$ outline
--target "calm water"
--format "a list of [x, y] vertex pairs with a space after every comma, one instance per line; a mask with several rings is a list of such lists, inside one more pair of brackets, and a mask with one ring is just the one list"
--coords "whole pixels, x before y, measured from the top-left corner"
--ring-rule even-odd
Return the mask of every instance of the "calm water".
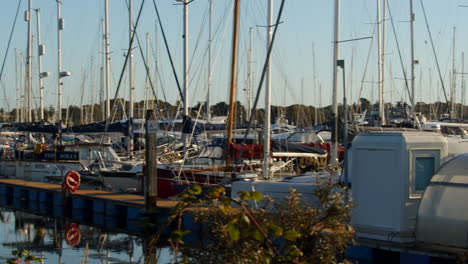
[[[130, 235], [120, 231], [104, 230], [98, 227], [76, 224], [64, 219], [51, 218], [0, 207], [0, 263], [4, 263], [6, 259], [12, 257], [11, 251], [18, 249], [30, 250], [34, 256], [43, 257], [45, 263], [61, 264], [76, 263], [103, 263], [107, 264], [140, 263], [145, 263], [144, 251], [147, 247], [148, 242], [143, 235]], [[152, 250], [154, 263], [171, 263], [173, 255], [170, 247], [166, 246]], [[69, 239], [66, 239], [67, 234]]]

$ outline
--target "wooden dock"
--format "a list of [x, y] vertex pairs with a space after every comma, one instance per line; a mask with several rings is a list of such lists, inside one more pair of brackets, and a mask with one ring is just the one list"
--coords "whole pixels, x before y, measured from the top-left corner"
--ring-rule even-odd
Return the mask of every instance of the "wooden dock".
[[[145, 216], [145, 203], [144, 196], [140, 195], [127, 194], [96, 190], [82, 190], [78, 189], [75, 193], [64, 192], [61, 185], [38, 182], [27, 181], [18, 179], [0, 179], [0, 205], [11, 207], [17, 209], [25, 209], [47, 215], [52, 215], [58, 217], [68, 217], [83, 222], [111, 227], [117, 227], [137, 232], [142, 229], [134, 223], [140, 218]], [[163, 212], [160, 214], [167, 217], [170, 211], [177, 205], [178, 201], [164, 200], [156, 200], [156, 206], [158, 211]]]

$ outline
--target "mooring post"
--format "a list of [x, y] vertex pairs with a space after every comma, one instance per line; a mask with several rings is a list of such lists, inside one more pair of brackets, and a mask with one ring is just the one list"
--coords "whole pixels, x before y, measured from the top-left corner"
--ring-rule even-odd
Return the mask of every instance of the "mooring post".
[[150, 210], [155, 209], [157, 204], [157, 167], [156, 169], [157, 135], [158, 125], [155, 114], [153, 110], [146, 110], [145, 135], [146, 140], [145, 147], [145, 156], [146, 160], [145, 175], [144, 185], [145, 203], [145, 209]]

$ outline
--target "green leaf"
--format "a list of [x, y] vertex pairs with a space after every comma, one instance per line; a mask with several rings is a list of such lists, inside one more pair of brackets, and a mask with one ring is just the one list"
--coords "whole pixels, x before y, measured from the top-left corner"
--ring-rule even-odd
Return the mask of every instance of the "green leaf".
[[258, 241], [263, 241], [264, 239], [264, 237], [258, 229], [254, 231], [253, 234], [254, 239], [256, 239]]
[[257, 192], [252, 192], [251, 195], [253, 200], [257, 201], [258, 202], [262, 200], [263, 199], [263, 195], [261, 193]]
[[223, 213], [228, 213], [232, 208], [230, 204], [226, 204], [224, 203], [219, 206], [219, 207]]
[[251, 192], [240, 192], [240, 198], [247, 201], [251, 200], [252, 198]]
[[287, 254], [293, 257], [299, 257], [303, 256], [303, 252], [295, 245], [291, 245], [289, 246], [285, 249], [285, 250]]
[[21, 258], [25, 257], [25, 256], [29, 255], [29, 252], [28, 251], [23, 249], [24, 250], [21, 250], [18, 256]]
[[175, 241], [179, 241], [180, 242], [183, 238], [183, 236], [188, 234], [189, 232], [190, 234], [190, 230], [174, 230], [171, 234], [171, 240]]
[[197, 185], [193, 185], [191, 189], [193, 193], [193, 194], [198, 195], [200, 195], [202, 192], [202, 190], [201, 186]]
[[275, 237], [279, 237], [283, 235], [283, 229], [281, 227], [274, 225], [276, 224], [271, 223], [267, 223], [266, 226], [269, 230], [273, 232]]
[[250, 225], [250, 221], [251, 222], [249, 217], [247, 215], [243, 214], [241, 219], [244, 221], [242, 222], [244, 222], [248, 225]]
[[238, 228], [235, 224], [229, 224], [227, 228], [228, 230], [229, 238], [233, 241], [237, 241], [239, 240], [240, 232]]
[[290, 241], [294, 241], [293, 242], [297, 240], [297, 238], [301, 237], [301, 234], [294, 230], [289, 230], [284, 232], [284, 238]]

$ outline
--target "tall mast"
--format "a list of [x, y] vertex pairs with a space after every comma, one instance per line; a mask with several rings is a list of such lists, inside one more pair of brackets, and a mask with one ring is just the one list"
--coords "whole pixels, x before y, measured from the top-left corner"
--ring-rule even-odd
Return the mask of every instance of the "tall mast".
[[[157, 53], [158, 48], [157, 43], [157, 24], [155, 20], [154, 37], [154, 78], [153, 87], [155, 91], [156, 94], [157, 90], [158, 72], [157, 58], [158, 60]], [[155, 110], [155, 107], [153, 107], [157, 104], [156, 99], [153, 93], [151, 91], [151, 97], [150, 95], [151, 100], [155, 103], [150, 108]], [[169, 111], [167, 114], [167, 117], [171, 116], [170, 115]]]
[[91, 59], [91, 67], [92, 71], [91, 76], [91, 91], [92, 91], [90, 100], [91, 98], [90, 106], [89, 110], [88, 117], [86, 120], [86, 123], [93, 123], [94, 118], [93, 115], [94, 111], [94, 107], [96, 87], [96, 79], [94, 61], [94, 56], [92, 56]]
[[461, 108], [460, 119], [463, 120], [464, 120], [464, 116], [465, 98], [465, 88], [464, 73], [465, 75], [464, 68], [464, 52], [462, 52], [462, 68], [461, 91], [462, 95]]
[[210, 104], [211, 85], [212, 79], [211, 65], [212, 47], [212, 10], [213, 0], [209, 0], [209, 38], [208, 42], [209, 46], [208, 47], [208, 78], [207, 89], [206, 110], [206, 116], [207, 122], [210, 122], [211, 117]]
[[20, 52], [20, 103], [19, 101], [20, 105], [20, 122], [24, 122], [25, 120], [25, 116], [24, 99], [25, 87], [24, 64], [24, 53], [22, 52]]
[[105, 95], [105, 75], [104, 77], [105, 71], [105, 64], [107, 56], [106, 57], [105, 50], [106, 43], [105, 38], [105, 26], [104, 19], [101, 19], [102, 38], [101, 47], [102, 60], [102, 64], [100, 68], [100, 89], [99, 96], [100, 100], [99, 100], [101, 116], [101, 121], [105, 121], [106, 119], [106, 112], [105, 108], [106, 106], [105, 99], [104, 93]]
[[20, 121], [20, 114], [19, 116], [20, 110], [20, 97], [18, 94], [19, 90], [19, 86], [18, 77], [19, 79], [18, 72], [18, 55], [16, 47], [14, 50], [15, 52], [15, 78], [16, 96], [16, 108], [15, 117], [15, 121], [18, 122]]
[[[129, 105], [128, 116], [129, 122], [132, 118], [133, 120], [134, 112], [134, 92], [135, 86], [134, 88], [133, 67], [133, 54], [132, 47], [130, 47], [129, 50], [129, 101], [130, 99]], [[133, 29], [132, 8], [132, 0], [129, 0], [129, 45], [131, 42], [132, 37], [133, 33]], [[134, 141], [132, 136], [128, 136], [128, 152], [131, 154], [133, 150]]]
[[39, 81], [40, 103], [39, 118], [41, 121], [44, 120], [44, 102], [43, 104], [44, 98], [44, 88], [42, 79], [49, 76], [49, 72], [42, 72], [42, 58], [45, 54], [45, 49], [43, 44], [41, 44], [40, 23], [40, 9], [38, 8], [39, 9], [35, 9], [36, 13], [37, 23], [37, 34], [38, 56], [38, 67], [39, 75], [38, 79]]
[[340, 7], [340, 0], [335, 0], [334, 19], [334, 29], [333, 52], [333, 64], [332, 62], [333, 70], [333, 93], [332, 97], [333, 103], [332, 112], [334, 116], [334, 134], [335, 136], [332, 143], [331, 154], [331, 165], [338, 165], [337, 147], [338, 149], [338, 99], [337, 95], [338, 89], [337, 77], [338, 71], [336, 64], [339, 54], [338, 45], [339, 39]]
[[227, 162], [228, 166], [230, 162], [230, 154], [229, 152], [231, 148], [230, 146], [232, 143], [232, 134], [234, 119], [235, 102], [237, 74], [237, 60], [238, 38], [238, 23], [240, 10], [239, 9], [240, 4], [240, 0], [234, 0], [234, 5], [233, 28], [233, 41], [232, 45], [231, 68], [230, 93], [229, 111], [227, 131], [227, 139], [226, 141], [228, 153], [227, 157]]
[[378, 45], [378, 75], [379, 97], [379, 109], [380, 125], [385, 125], [385, 119], [383, 93], [383, 71], [382, 67], [383, 63], [382, 56], [383, 58], [382, 51], [382, 39], [381, 34], [382, 36], [381, 28], [382, 30], [381, 13], [381, 8], [380, 1], [382, 0], [377, 0], [377, 17], [378, 37], [378, 41], [377, 39]]
[[[265, 109], [264, 128], [263, 126], [264, 132], [263, 167], [263, 178], [269, 178], [270, 168], [270, 145], [271, 133], [270, 135], [271, 127], [271, 66], [271, 56], [269, 56], [267, 64], [266, 80], [265, 99]], [[266, 50], [268, 51], [270, 45], [272, 41], [273, 7], [273, 0], [269, 0], [268, 5], [267, 30], [267, 43]]]
[[[383, 2], [382, 13], [381, 28], [382, 32], [381, 37], [381, 53], [380, 57], [381, 65], [381, 81], [380, 86], [381, 84], [382, 104], [382, 111], [383, 109], [381, 116], [381, 125], [386, 125], [387, 122], [385, 112], [385, 102], [384, 93], [385, 89], [384, 85], [385, 73], [385, 51], [386, 23], [386, 10], [387, 0], [382, 0]], [[351, 64], [351, 68], [352, 68], [354, 64]], [[349, 78], [351, 80], [352, 78], [353, 77]]]
[[29, 0], [29, 2], [28, 9], [26, 13], [26, 17], [28, 24], [28, 36], [26, 63], [27, 67], [26, 72], [27, 77], [26, 78], [26, 87], [27, 111], [26, 122], [32, 122], [32, 94], [31, 96], [32, 90], [32, 20], [31, 16], [32, 6], [32, 0]]
[[415, 122], [416, 120], [415, 111], [415, 82], [414, 61], [414, 25], [415, 15], [413, 12], [413, 0], [410, 0], [410, 36], [411, 44], [410, 42], [411, 54], [411, 80], [410, 78], [411, 86], [411, 111], [413, 115]]
[[456, 107], [455, 103], [456, 93], [456, 78], [455, 59], [455, 53], [456, 55], [455, 46], [455, 41], [456, 31], [456, 27], [453, 27], [453, 46], [452, 50], [453, 54], [452, 59], [452, 76], [451, 95], [451, 119], [456, 119], [456, 113], [455, 109]]
[[109, 36], [108, 15], [108, 0], [104, 0], [105, 17], [104, 22], [104, 27], [105, 49], [105, 80], [104, 85], [105, 83], [106, 97], [106, 109], [105, 113], [106, 123], [110, 122], [111, 113], [110, 112], [110, 86], [109, 82], [110, 76], [110, 54], [109, 47], [110, 49], [109, 40]]
[[251, 103], [252, 97], [251, 95], [252, 91], [252, 45], [253, 29], [254, 28], [250, 27], [249, 32], [249, 42], [248, 61], [248, 72], [247, 91], [247, 120], [251, 119], [250, 118], [251, 113], [252, 109], [252, 101]]
[[61, 68], [61, 62], [62, 64], [61, 57], [61, 30], [63, 30], [63, 20], [61, 17], [61, 0], [57, 0], [57, 19], [58, 23], [57, 34], [57, 56], [58, 60], [57, 65], [57, 71], [58, 75], [57, 80], [58, 81], [57, 85], [58, 89], [57, 110], [57, 114], [56, 121], [60, 123], [62, 119], [62, 95]]
[[[146, 35], [146, 57], [147, 67], [145, 82], [145, 89], [144, 108], [144, 112], [145, 114], [147, 109], [148, 111], [149, 89], [149, 84], [150, 70], [149, 66], [150, 56], [149, 49], [150, 51], [150, 43], [149, 32], [147, 32]], [[144, 117], [145, 116], [141, 117], [144, 118]]]
[[[183, 70], [184, 68], [184, 102], [183, 113], [184, 117], [189, 115], [188, 106], [189, 101], [188, 100], [188, 63], [189, 65], [188, 56], [188, 51], [189, 53], [188, 44], [188, 26], [189, 28], [188, 19], [188, 8], [189, 0], [183, 0], [184, 12], [184, 65]], [[183, 138], [184, 148], [184, 153], [188, 152], [187, 151], [187, 137], [185, 133], [182, 134]]]
[[[315, 54], [315, 50], [313, 42], [312, 44], [312, 48], [313, 72], [313, 80], [314, 90], [315, 94], [319, 94], [317, 91], [318, 87], [317, 86], [317, 76], [316, 71]], [[314, 113], [314, 125], [317, 126], [318, 124], [318, 108], [320, 108], [316, 105]], [[318, 96], [319, 100], [320, 100], [320, 96]], [[317, 96], [315, 97], [316, 99], [317, 97]]]

